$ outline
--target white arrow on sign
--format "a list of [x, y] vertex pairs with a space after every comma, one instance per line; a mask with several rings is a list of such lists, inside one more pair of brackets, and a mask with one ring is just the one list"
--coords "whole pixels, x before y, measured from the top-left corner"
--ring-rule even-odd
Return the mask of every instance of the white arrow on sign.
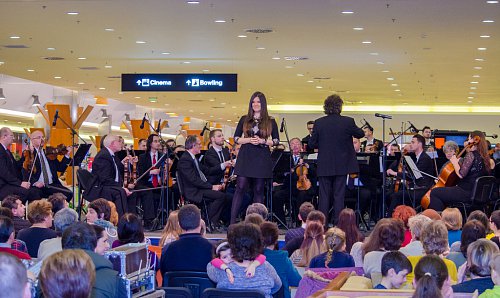
[[139, 79], [136, 83], [138, 83], [136, 84], [140, 86], [142, 81], [140, 80]]
[[190, 86], [191, 85], [191, 81], [189, 80], [185, 82], [187, 83], [186, 84]]

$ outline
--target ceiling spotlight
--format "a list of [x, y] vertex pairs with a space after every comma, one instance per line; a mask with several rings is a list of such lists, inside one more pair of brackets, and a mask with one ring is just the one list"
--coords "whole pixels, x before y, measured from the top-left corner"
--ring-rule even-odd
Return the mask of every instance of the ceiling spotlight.
[[484, 20], [481, 22], [486, 23], [494, 23], [494, 20]]
[[39, 96], [37, 95], [32, 95], [33, 99], [32, 107], [33, 105], [33, 107], [37, 106], [41, 106], [41, 104], [39, 100]]
[[3, 88], [0, 88], [0, 100], [5, 100], [6, 98], [3, 92]]
[[101, 109], [102, 114], [102, 118], [106, 119], [109, 118], [107, 112], [107, 110], [105, 109]]

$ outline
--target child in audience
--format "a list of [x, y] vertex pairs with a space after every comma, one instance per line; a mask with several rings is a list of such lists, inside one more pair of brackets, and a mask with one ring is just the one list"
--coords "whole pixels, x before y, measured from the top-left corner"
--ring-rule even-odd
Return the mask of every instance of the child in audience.
[[161, 238], [159, 244], [160, 247], [164, 247], [165, 245], [170, 243], [176, 240], [178, 240], [179, 236], [182, 232], [182, 231], [179, 225], [178, 216], [178, 210], [173, 210], [175, 211], [170, 212], [168, 219], [163, 231], [162, 232]]
[[[311, 222], [307, 224], [304, 235], [304, 239], [299, 249], [295, 250], [290, 257], [291, 260], [294, 265], [300, 267], [307, 267], [312, 259], [313, 258], [318, 255], [325, 252], [326, 250], [324, 243], [324, 232], [323, 225], [317, 222]], [[308, 215], [310, 216], [314, 213], [312, 212]]]
[[375, 286], [374, 289], [399, 289], [406, 280], [406, 277], [409, 272], [412, 272], [412, 267], [411, 263], [406, 256], [402, 253], [398, 251], [392, 251], [385, 254], [382, 259], [382, 263], [381, 268], [382, 278], [381, 283]]
[[461, 240], [462, 230], [461, 232], [462, 224], [463, 220], [462, 215], [458, 208], [446, 208], [441, 215], [442, 219], [445, 224], [448, 231], [448, 235], [449, 245], [451, 247], [453, 243]]
[[444, 262], [439, 256], [433, 255], [426, 255], [420, 259], [416, 266], [414, 271], [415, 275], [413, 282], [413, 287], [416, 289], [412, 298], [427, 298], [434, 297], [432, 298], [445, 297], [443, 298], [453, 297], [453, 291], [451, 287], [447, 267]]
[[493, 281], [495, 285], [492, 289], [488, 289], [483, 292], [479, 297], [480, 298], [491, 298], [500, 297], [500, 253], [496, 253], [492, 258], [490, 262], [491, 274], [491, 278]]
[[[234, 277], [230, 269], [227, 265], [233, 261], [230, 247], [228, 242], [226, 241], [219, 244], [216, 249], [216, 254], [217, 258], [214, 258], [211, 262], [212, 265], [217, 268], [225, 271], [230, 282], [232, 285], [234, 282]], [[266, 261], [266, 257], [261, 253], [255, 260], [255, 261], [248, 266], [245, 270], [247, 277], [253, 277], [255, 274], [255, 270], [257, 266], [262, 265]]]
[[335, 268], [350, 267], [354, 267], [354, 260], [352, 256], [345, 252], [346, 246], [346, 238], [345, 234], [341, 229], [337, 228], [330, 228], [325, 235], [325, 241], [328, 251], [317, 256], [312, 259], [309, 265], [310, 268]]

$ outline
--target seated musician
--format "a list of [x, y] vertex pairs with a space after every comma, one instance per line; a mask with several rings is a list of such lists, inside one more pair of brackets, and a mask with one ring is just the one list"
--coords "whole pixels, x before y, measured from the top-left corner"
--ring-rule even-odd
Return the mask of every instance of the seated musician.
[[389, 156], [395, 156], [397, 152], [401, 152], [400, 147], [398, 144], [394, 143], [390, 145], [389, 154]]
[[203, 198], [204, 200], [211, 201], [208, 205], [208, 215], [210, 222], [217, 226], [223, 208], [226, 201], [224, 192], [219, 191], [223, 188], [220, 183], [216, 184], [212, 184], [208, 182], [202, 170], [206, 171], [206, 167], [198, 162], [196, 155], [201, 152], [201, 141], [194, 135], [189, 135], [186, 139], [185, 144], [186, 152], [180, 158], [177, 167], [178, 179], [180, 179], [182, 191], [185, 199], [197, 203], [202, 203]]
[[[403, 202], [410, 199], [419, 201], [422, 197], [433, 184], [433, 179], [426, 175], [421, 173], [422, 177], [418, 179], [414, 180], [414, 189], [410, 190], [406, 185], [404, 181], [401, 182], [402, 187], [400, 187], [399, 191], [390, 195], [390, 203], [388, 211], [391, 215], [396, 206], [403, 204]], [[425, 138], [418, 134], [413, 136], [408, 151], [415, 153], [415, 165], [419, 171], [432, 175], [434, 171], [432, 160], [424, 151]], [[397, 177], [398, 179], [402, 179], [403, 177], [402, 173], [397, 172], [391, 168], [386, 171], [388, 175]], [[405, 177], [407, 181], [411, 176], [409, 171], [407, 171]]]
[[14, 194], [19, 196], [23, 202], [27, 202], [30, 186], [29, 181], [23, 181], [22, 178], [21, 171], [22, 161], [16, 161], [13, 156], [8, 147], [13, 143], [14, 136], [10, 128], [4, 127], [0, 129], [0, 200], [1, 200], [8, 195]]
[[[371, 187], [362, 187], [364, 186], [363, 182], [359, 178], [359, 174], [355, 175], [347, 175], [345, 195], [346, 198], [357, 198], [358, 194], [358, 189], [359, 187], [360, 204], [359, 208], [362, 215], [367, 211], [370, 205], [370, 198], [376, 198], [376, 190]], [[361, 141], [357, 138], [353, 137], [353, 146], [356, 153], [360, 153], [361, 147]], [[368, 179], [364, 179], [365, 183]]]
[[[96, 155], [92, 164], [92, 173], [97, 179], [100, 191], [98, 196], [114, 202], [119, 216], [120, 217], [127, 212], [127, 197], [133, 193], [128, 188], [124, 187], [123, 175], [124, 171], [124, 165], [115, 154], [118, 151], [122, 150], [122, 144], [120, 141], [118, 136], [109, 134], [106, 137], [103, 142], [103, 146], [100, 151]], [[92, 201], [92, 198], [87, 199]]]
[[202, 164], [206, 167], [207, 171], [203, 173], [205, 174], [208, 182], [214, 185], [217, 184], [222, 184], [226, 168], [233, 166], [228, 148], [223, 147], [224, 145], [224, 136], [221, 129], [215, 129], [210, 131], [209, 137], [211, 144], [211, 146], [205, 153]]
[[434, 142], [432, 140], [432, 131], [430, 127], [429, 126], [425, 126], [422, 130], [422, 135], [425, 139], [425, 143], [424, 148], [425, 151], [429, 151], [431, 152], [435, 150], [434, 146]]
[[[460, 179], [460, 180], [456, 186], [448, 187], [436, 188], [431, 191], [429, 208], [440, 211], [447, 207], [447, 203], [464, 202], [470, 200], [472, 190], [475, 184], [475, 180], [479, 177], [487, 175], [491, 172], [487, 146], [484, 133], [479, 131], [472, 131], [469, 136], [468, 142], [472, 145], [466, 149], [467, 152], [461, 162], [454, 154], [450, 159], [456, 174]], [[479, 139], [478, 143], [474, 145], [473, 141], [475, 137]]]
[[371, 126], [368, 125], [364, 127], [363, 128], [366, 140], [361, 143], [362, 152], [378, 152], [383, 149], [383, 144], [381, 140], [375, 139], [373, 134], [374, 130]]
[[28, 181], [28, 178], [31, 185], [29, 200], [32, 201], [36, 199], [46, 198], [55, 193], [63, 193], [66, 197], [69, 202], [73, 196], [72, 191], [63, 186], [59, 180], [57, 172], [64, 172], [71, 161], [70, 154], [72, 150], [71, 146], [66, 147], [67, 152], [60, 162], [57, 158], [53, 159], [47, 157], [43, 149], [45, 141], [42, 131], [37, 130], [30, 134], [32, 153], [32, 157], [34, 161], [33, 165], [33, 169], [23, 169], [22, 171], [24, 180]]
[[315, 150], [317, 153], [317, 150], [309, 148], [308, 145], [309, 139], [311, 138], [313, 131], [314, 126], [314, 122], [315, 121], [311, 120], [309, 121], [308, 121], [306, 125], [307, 125], [308, 135], [303, 138], [302, 139], [302, 145], [304, 150], [307, 154], [311, 154], [315, 153]]

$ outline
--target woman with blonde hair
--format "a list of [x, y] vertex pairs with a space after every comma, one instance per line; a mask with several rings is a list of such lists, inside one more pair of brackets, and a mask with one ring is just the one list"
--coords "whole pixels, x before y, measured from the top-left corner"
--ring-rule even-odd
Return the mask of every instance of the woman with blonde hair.
[[326, 251], [324, 243], [324, 230], [322, 225], [316, 222], [309, 222], [304, 233], [304, 239], [301, 246], [292, 254], [290, 258], [293, 264], [299, 267], [305, 267], [309, 266], [311, 260], [316, 256]]
[[118, 224], [119, 220], [119, 216], [117, 211], [116, 206], [113, 202], [109, 201], [108, 202], [108, 203], [110, 207], [110, 219], [109, 221], [116, 227]]
[[178, 210], [175, 210], [170, 213], [166, 224], [162, 232], [162, 233], [159, 244], [160, 247], [164, 247], [165, 245], [170, 243], [176, 240], [178, 240], [179, 236], [182, 232], [182, 231], [179, 224], [178, 217]]
[[462, 215], [458, 208], [446, 208], [441, 214], [442, 221], [444, 222], [448, 231], [448, 236], [449, 246], [458, 241], [460, 241], [462, 232], [461, 229], [463, 220]]
[[335, 227], [329, 229], [325, 234], [325, 243], [327, 248], [327, 252], [321, 254], [313, 258], [310, 263], [309, 268], [335, 268], [350, 267], [354, 267], [354, 260], [351, 255], [345, 252], [346, 246], [346, 234], [340, 229]]

